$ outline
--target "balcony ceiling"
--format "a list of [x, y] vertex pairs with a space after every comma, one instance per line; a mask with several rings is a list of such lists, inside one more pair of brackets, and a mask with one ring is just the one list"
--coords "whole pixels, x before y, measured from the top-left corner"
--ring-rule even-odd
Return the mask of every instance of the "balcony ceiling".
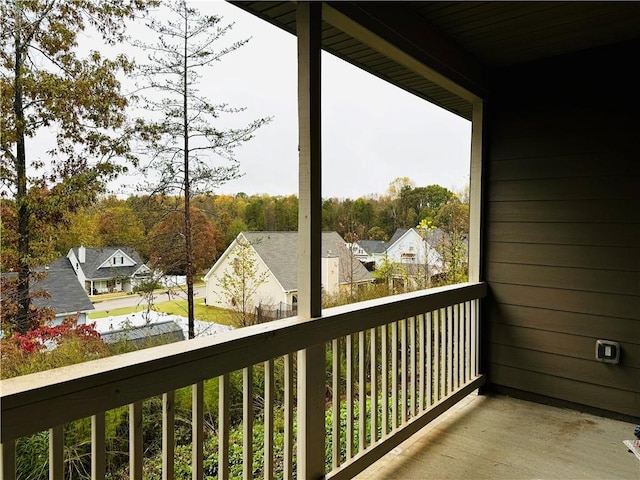
[[[640, 38], [640, 2], [414, 2], [326, 2], [329, 6], [407, 51], [415, 58], [437, 70], [445, 65], [442, 73], [475, 94], [484, 96], [488, 74], [490, 70]], [[470, 118], [471, 110], [469, 102], [464, 100], [327, 23], [323, 23], [323, 47], [335, 55], [383, 79], [457, 114]], [[295, 2], [241, 1], [232, 3], [290, 32], [295, 33]], [[430, 51], [423, 49], [426, 43]]]

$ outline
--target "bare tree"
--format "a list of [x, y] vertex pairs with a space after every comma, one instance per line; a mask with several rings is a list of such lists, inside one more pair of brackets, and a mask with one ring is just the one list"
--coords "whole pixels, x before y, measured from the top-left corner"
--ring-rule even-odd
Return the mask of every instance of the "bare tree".
[[248, 40], [237, 41], [218, 49], [213, 48], [229, 31], [233, 25], [221, 25], [221, 17], [200, 14], [198, 10], [187, 6], [186, 0], [180, 0], [166, 5], [170, 15], [167, 21], [151, 20], [146, 24], [159, 39], [153, 44], [139, 42], [135, 44], [149, 52], [147, 64], [141, 67], [148, 110], [156, 112], [161, 118], [151, 125], [155, 136], [152, 145], [152, 156], [142, 169], [144, 173], [149, 174], [151, 190], [155, 193], [183, 195], [186, 275], [187, 283], [189, 338], [194, 338], [193, 284], [195, 275], [190, 201], [192, 195], [208, 192], [220, 185], [240, 176], [238, 160], [234, 156], [235, 149], [251, 138], [256, 130], [270, 121], [268, 117], [258, 119], [239, 129], [219, 129], [219, 117], [224, 114], [242, 112], [244, 108], [235, 108], [223, 103], [213, 103], [202, 95], [198, 88], [203, 73], [228, 54], [245, 45]]

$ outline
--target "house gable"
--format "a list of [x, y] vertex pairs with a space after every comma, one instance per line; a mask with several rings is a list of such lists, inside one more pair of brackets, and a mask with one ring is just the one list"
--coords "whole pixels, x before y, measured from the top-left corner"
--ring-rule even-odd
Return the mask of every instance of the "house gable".
[[261, 278], [259, 287], [253, 296], [252, 302], [256, 304], [260, 303], [267, 304], [274, 304], [280, 302], [288, 303], [288, 292], [283, 286], [274, 273], [268, 266], [258, 252], [256, 251], [255, 246], [242, 232], [238, 236], [215, 263], [203, 278], [206, 283], [206, 291], [205, 295], [207, 305], [223, 304], [226, 303], [224, 295], [220, 290], [219, 283], [221, 278], [227, 273], [233, 272], [234, 268], [234, 262], [237, 258], [237, 252], [240, 242], [245, 242], [250, 245], [250, 255], [254, 257], [257, 277]]
[[124, 252], [120, 248], [114, 252], [99, 265], [97, 269], [107, 268], [122, 267], [129, 267], [134, 266], [138, 263]]

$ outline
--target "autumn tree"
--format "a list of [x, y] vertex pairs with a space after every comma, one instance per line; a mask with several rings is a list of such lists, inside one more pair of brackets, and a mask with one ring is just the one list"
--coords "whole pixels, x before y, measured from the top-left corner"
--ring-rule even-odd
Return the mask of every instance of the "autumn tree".
[[[17, 218], [17, 224], [18, 330], [24, 332], [29, 324], [30, 300], [28, 296], [31, 270], [50, 259], [32, 250], [37, 238], [38, 225], [47, 224], [52, 227], [64, 223], [66, 211], [72, 211], [89, 202], [104, 189], [104, 184], [125, 168], [115, 160], [125, 158], [132, 160], [128, 140], [135, 129], [127, 128], [125, 112], [128, 101], [121, 91], [118, 74], [131, 72], [132, 64], [123, 54], [110, 60], [94, 49], [84, 57], [77, 53], [78, 35], [89, 28], [98, 32], [106, 43], [113, 44], [122, 40], [124, 33], [124, 21], [153, 3], [140, 0], [34, 0], [30, 1], [10, 0], [0, 4], [0, 128], [2, 133], [0, 143], [2, 196], [14, 199]], [[55, 134], [55, 140], [45, 158], [30, 155], [28, 147], [38, 141], [37, 136], [44, 129]]]
[[[149, 241], [151, 245], [150, 262], [153, 266], [163, 270], [167, 275], [185, 275], [187, 268], [187, 262], [185, 246], [186, 236], [184, 229], [184, 212], [180, 209], [167, 214], [150, 232]], [[224, 248], [223, 238], [217, 230], [211, 220], [199, 209], [192, 207], [190, 214], [193, 221], [192, 230], [192, 264], [195, 272], [201, 272], [211, 267], [216, 257]]]
[[224, 128], [220, 126], [220, 117], [225, 114], [241, 112], [243, 108], [235, 108], [223, 103], [215, 103], [204, 96], [198, 88], [203, 73], [226, 56], [246, 44], [247, 40], [242, 40], [217, 48], [217, 44], [231, 29], [232, 25], [223, 25], [221, 17], [213, 15], [201, 15], [198, 10], [187, 6], [186, 0], [179, 0], [165, 5], [171, 18], [163, 22], [152, 18], [146, 25], [158, 40], [153, 44], [135, 43], [148, 52], [148, 62], [141, 67], [148, 110], [158, 112], [161, 116], [153, 125], [158, 136], [152, 144], [152, 155], [142, 172], [151, 174], [150, 183], [155, 192], [180, 194], [184, 199], [184, 224], [188, 309], [189, 337], [194, 337], [193, 281], [195, 272], [191, 212], [191, 196], [199, 192], [206, 192], [240, 175], [238, 162], [234, 151], [251, 138], [256, 130], [268, 122], [270, 118], [260, 118], [241, 128]]

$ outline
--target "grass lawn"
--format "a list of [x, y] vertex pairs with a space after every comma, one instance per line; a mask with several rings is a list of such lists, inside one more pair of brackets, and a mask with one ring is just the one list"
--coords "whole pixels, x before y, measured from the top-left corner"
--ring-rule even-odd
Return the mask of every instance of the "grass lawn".
[[[198, 298], [194, 300], [194, 315], [197, 320], [217, 323], [227, 325], [233, 325], [231, 312], [227, 310], [212, 306], [205, 305], [203, 298]], [[153, 310], [169, 314], [187, 317], [187, 300], [179, 300], [177, 301], [170, 301], [154, 304]], [[110, 310], [109, 312], [94, 312], [89, 314], [89, 319], [97, 319], [109, 316], [115, 316], [124, 315], [145, 310], [145, 306], [141, 305], [134, 307], [128, 307]]]

